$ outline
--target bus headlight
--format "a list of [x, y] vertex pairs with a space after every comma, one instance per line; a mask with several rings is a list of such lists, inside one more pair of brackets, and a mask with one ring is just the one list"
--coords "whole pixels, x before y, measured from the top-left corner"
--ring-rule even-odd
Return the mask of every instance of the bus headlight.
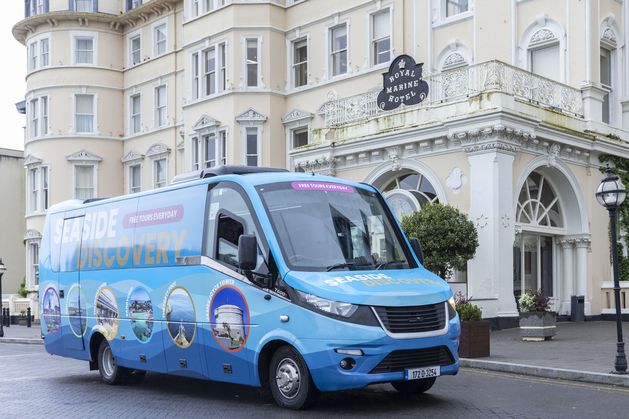
[[358, 305], [330, 300], [296, 290], [295, 290], [301, 301], [302, 302], [320, 311], [330, 314], [347, 318], [352, 316], [358, 308]]
[[449, 320], [453, 319], [456, 315], [456, 305], [454, 297], [452, 296], [447, 300], [448, 304], [448, 310]]

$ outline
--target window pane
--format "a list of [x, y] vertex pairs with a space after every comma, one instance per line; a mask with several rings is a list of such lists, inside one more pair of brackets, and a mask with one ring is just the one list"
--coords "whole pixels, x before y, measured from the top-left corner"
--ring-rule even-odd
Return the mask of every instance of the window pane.
[[205, 163], [204, 161], [205, 167], [212, 167], [216, 166], [216, 138], [215, 134], [211, 134], [203, 137], [204, 139], [205, 157], [204, 155]]
[[333, 75], [338, 75], [347, 73], [347, 52], [343, 51], [333, 55]]
[[559, 58], [560, 54], [559, 49], [559, 43], [546, 47], [533, 50], [530, 51], [531, 59], [531, 71], [536, 74], [555, 80], [559, 80], [560, 73], [559, 72]]
[[141, 59], [141, 38], [138, 36], [135, 37], [130, 40], [131, 44], [131, 64], [134, 65], [140, 63]]
[[602, 47], [600, 53], [600, 78], [601, 84], [607, 86], [611, 86], [611, 67], [610, 52]]
[[225, 131], [221, 131], [220, 133], [219, 131], [220, 150], [221, 156], [221, 164], [226, 164], [226, 146], [227, 148], [226, 141], [226, 133]]
[[257, 39], [247, 39], [246, 43], [247, 47], [247, 86], [254, 87], [252, 86], [257, 86], [258, 72], [258, 43]]
[[215, 49], [213, 48], [205, 53], [205, 79], [206, 95], [210, 95], [216, 93], [215, 77], [216, 73], [216, 58]]
[[48, 97], [44, 97], [46, 96], [40, 98], [41, 114], [41, 134], [44, 135], [48, 133]]
[[75, 5], [76, 11], [81, 12], [92, 12], [92, 1], [94, 0], [75, 0]]
[[294, 43], [293, 53], [294, 75], [294, 83], [296, 87], [303, 86], [307, 84], [307, 41], [304, 39]]
[[76, 126], [76, 132], [93, 132], [94, 128], [93, 119], [94, 119], [93, 112], [93, 95], [76, 95], [75, 98]]
[[36, 48], [37, 46], [35, 42], [29, 45], [29, 69], [34, 71], [37, 67], [37, 50]]
[[166, 159], [158, 159], [160, 160], [155, 160], [154, 165], [154, 176], [155, 180], [154, 184], [155, 188], [159, 188], [165, 186], [166, 182]]
[[130, 167], [130, 193], [135, 193], [140, 191], [141, 189], [141, 166], [139, 165], [134, 165]]
[[338, 51], [347, 48], [347, 35], [346, 26], [344, 25], [332, 29], [332, 51]]
[[452, 16], [468, 11], [468, 0], [446, 0], [446, 17]]
[[166, 25], [164, 24], [155, 28], [156, 55], [157, 54], [163, 54], [166, 50]]
[[249, 166], [258, 166], [258, 133], [257, 128], [246, 128], [246, 164]]
[[76, 165], [75, 168], [75, 197], [78, 199], [89, 199], [94, 197], [94, 187], [93, 180], [94, 166], [86, 166]]
[[76, 38], [76, 58], [75, 60], [77, 64], [93, 64], [93, 39], [89, 38]]
[[141, 95], [136, 95], [131, 97], [131, 132], [136, 133], [140, 132], [141, 128]]
[[40, 41], [41, 61], [41, 66], [47, 66], [49, 63], [49, 40], [47, 39], [43, 39]]
[[385, 38], [374, 42], [374, 63], [377, 64], [388, 62], [390, 59], [390, 38]]
[[373, 34], [372, 39], [376, 40], [381, 38], [390, 36], [390, 13], [388, 8], [387, 10], [377, 13], [372, 16], [373, 22]]
[[42, 209], [44, 210], [48, 209], [49, 202], [48, 193], [48, 168], [46, 167], [41, 167], [40, 169], [41, 173], [42, 191]]
[[308, 144], [308, 132], [307, 127], [306, 129], [302, 129], [294, 130], [293, 133], [293, 148], [295, 148], [303, 146]]

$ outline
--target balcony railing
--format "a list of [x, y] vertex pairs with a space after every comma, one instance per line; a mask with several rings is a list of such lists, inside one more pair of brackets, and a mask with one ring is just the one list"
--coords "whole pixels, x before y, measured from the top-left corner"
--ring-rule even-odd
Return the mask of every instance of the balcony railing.
[[[601, 309], [602, 314], [615, 314], [615, 299], [613, 285], [613, 281], [608, 281], [602, 283], [601, 289], [602, 297]], [[629, 313], [629, 281], [620, 281], [620, 304], [622, 313]]]
[[[457, 100], [486, 91], [499, 91], [544, 107], [579, 117], [583, 117], [583, 104], [580, 90], [543, 77], [499, 61], [489, 61], [483, 63], [431, 75], [424, 79], [429, 85], [429, 96], [420, 104], [414, 107], [424, 107]], [[320, 107], [319, 112], [325, 119], [325, 125], [329, 127], [342, 125], [367, 119], [377, 115], [399, 111], [384, 111], [379, 108], [376, 101], [380, 89], [376, 89], [366, 93], [326, 102]]]

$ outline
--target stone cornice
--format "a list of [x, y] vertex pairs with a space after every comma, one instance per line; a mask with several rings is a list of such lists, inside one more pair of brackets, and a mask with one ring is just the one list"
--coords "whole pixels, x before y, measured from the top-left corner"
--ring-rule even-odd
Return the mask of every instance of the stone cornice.
[[331, 152], [323, 155], [315, 159], [305, 159], [301, 161], [295, 163], [295, 169], [299, 168], [305, 172], [309, 172], [333, 176], [337, 175], [336, 174], [336, 160]]
[[77, 152], [66, 157], [67, 160], [71, 162], [100, 162], [103, 160], [102, 157], [96, 155], [89, 152], [85, 150], [80, 150], [82, 151]]
[[534, 132], [530, 132], [519, 129], [510, 128], [503, 125], [493, 125], [483, 128], [456, 132], [448, 134], [448, 139], [458, 142], [466, 153], [478, 153], [492, 151], [501, 151], [511, 153], [515, 153], [521, 149], [530, 139], [536, 137]]

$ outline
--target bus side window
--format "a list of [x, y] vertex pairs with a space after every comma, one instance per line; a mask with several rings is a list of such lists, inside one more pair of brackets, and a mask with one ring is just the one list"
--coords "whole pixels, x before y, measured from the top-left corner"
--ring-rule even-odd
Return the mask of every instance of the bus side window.
[[244, 232], [244, 225], [239, 221], [233, 215], [225, 213], [221, 213], [218, 215], [217, 232], [217, 246], [215, 259], [236, 267], [238, 264], [238, 242], [239, 238]]

